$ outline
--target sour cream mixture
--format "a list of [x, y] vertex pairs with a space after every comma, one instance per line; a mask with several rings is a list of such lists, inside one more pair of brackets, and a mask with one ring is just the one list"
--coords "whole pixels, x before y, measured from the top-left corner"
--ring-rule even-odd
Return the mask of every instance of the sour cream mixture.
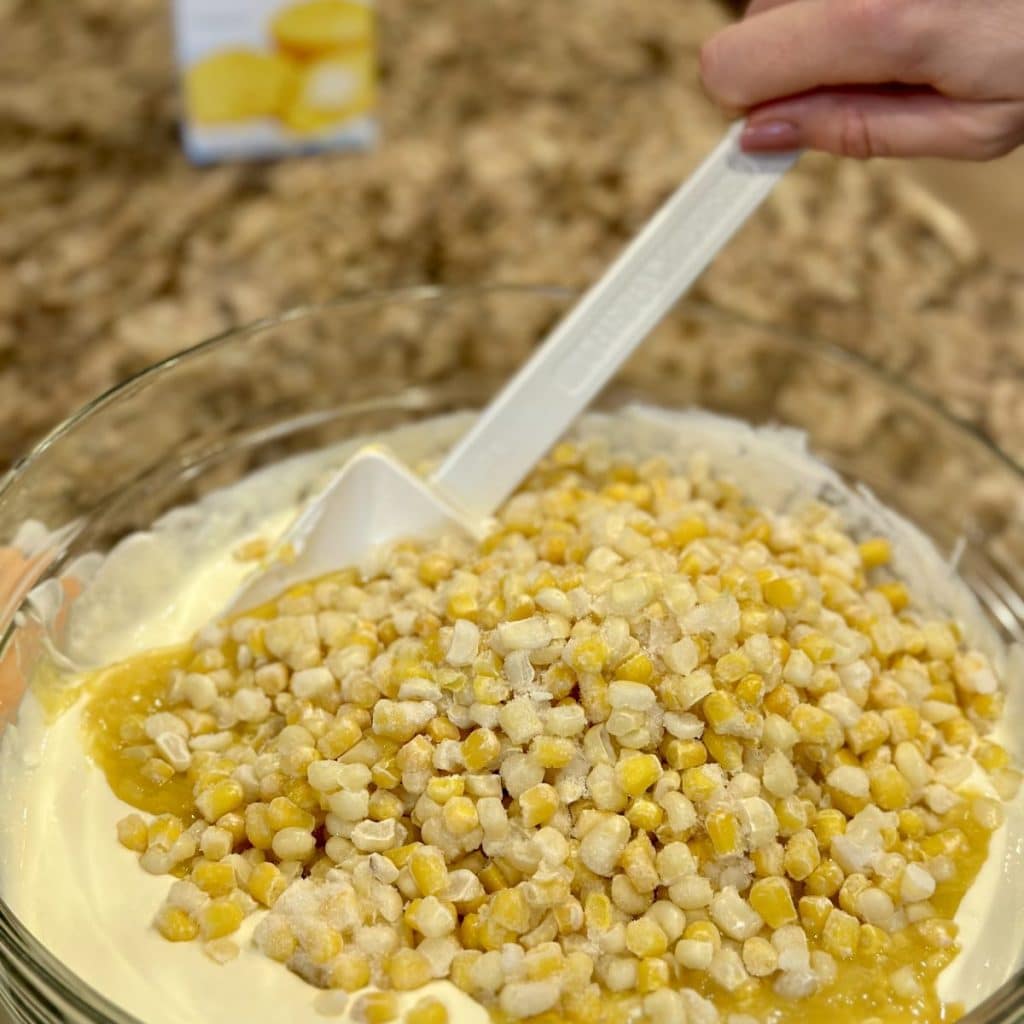
[[[195, 944], [168, 944], [149, 925], [167, 890], [167, 878], [146, 875], [134, 855], [117, 844], [114, 824], [131, 809], [111, 793], [103, 773], [87, 759], [80, 736], [80, 703], [52, 723], [37, 698], [29, 694], [0, 745], [0, 894], [25, 925], [68, 967], [106, 997], [149, 1024], [191, 1024], [203, 1020], [322, 1022], [329, 1000], [245, 943], [260, 915], [246, 921], [240, 959], [222, 966], [206, 958]], [[279, 463], [162, 520], [150, 531], [126, 539], [100, 565], [82, 565], [91, 576], [71, 616], [65, 651], [76, 665], [101, 666], [150, 648], [182, 642], [222, 609], [250, 567], [230, 554], [245, 538], [280, 536], [300, 503], [353, 449], [349, 444]], [[704, 413], [679, 414], [633, 406], [613, 417], [591, 415], [578, 428], [579, 435], [607, 437], [618, 452], [641, 458], [655, 453], [681, 458], [704, 451], [717, 471], [736, 480], [755, 501], [781, 509], [806, 496], [827, 495], [853, 526], [891, 537], [895, 569], [942, 610], [968, 624], [972, 644], [991, 655], [1013, 694], [1004, 721], [1018, 721], [1015, 692], [1024, 687], [1024, 655], [1004, 650], [956, 574], [921, 534], [863, 492], [849, 490], [833, 472], [806, 454], [803, 436], [791, 430], [753, 428]], [[1007, 824], [993, 836], [989, 859], [957, 914], [963, 951], [939, 981], [940, 996], [973, 1007], [1017, 970], [1024, 941], [1022, 858], [1024, 854], [1024, 800], [1009, 805]], [[445, 450], [470, 422], [467, 414], [396, 430], [383, 439], [410, 464], [422, 464]], [[429, 987], [445, 1001], [458, 1024], [488, 1021], [485, 1010], [446, 982]], [[1017, 738], [1001, 735], [997, 739], [1019, 755]], [[423, 996], [422, 989], [403, 999], [407, 1006]]]

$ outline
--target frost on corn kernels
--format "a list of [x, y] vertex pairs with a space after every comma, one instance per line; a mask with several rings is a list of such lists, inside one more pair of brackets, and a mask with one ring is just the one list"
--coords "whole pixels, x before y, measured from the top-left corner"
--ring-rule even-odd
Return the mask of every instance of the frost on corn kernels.
[[[715, 999], [751, 986], [793, 1000], [843, 984], [844, 963], [860, 948], [876, 950], [881, 971], [893, 932], [942, 950], [952, 941], [929, 903], [938, 883], [953, 878], [957, 855], [1002, 820], [999, 799], [970, 795], [965, 787], [978, 766], [999, 798], [1011, 795], [1020, 779], [1002, 748], [983, 737], [1002, 708], [991, 664], [959, 642], [957, 628], [926, 616], [886, 574], [887, 543], [857, 544], [831, 511], [815, 505], [790, 517], [755, 508], [700, 466], [677, 472], [563, 454], [542, 466], [499, 515], [497, 532], [480, 544], [452, 535], [428, 550], [397, 544], [367, 580], [350, 570], [285, 595], [269, 614], [202, 631], [191, 662], [169, 682], [167, 706], [145, 722], [146, 757], [192, 782], [195, 821], [129, 816], [118, 835], [152, 873], [179, 874], [155, 923], [169, 940], [200, 939], [217, 962], [232, 958], [239, 927], [257, 909], [256, 948], [320, 988], [346, 994], [370, 987], [403, 991], [443, 978], [511, 1018], [553, 1012], [588, 1020], [611, 992], [653, 1021], [718, 1019], [713, 1004], [680, 984], [698, 971]], [[908, 999], [935, 979], [894, 972], [893, 993]], [[351, 1005], [366, 1020], [393, 1010], [372, 992]]]

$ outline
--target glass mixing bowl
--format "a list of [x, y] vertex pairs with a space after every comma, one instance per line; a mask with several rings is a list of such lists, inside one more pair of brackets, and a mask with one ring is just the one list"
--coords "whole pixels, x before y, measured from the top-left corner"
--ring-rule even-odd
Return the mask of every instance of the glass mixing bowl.
[[[224, 334], [166, 360], [108, 392], [58, 428], [0, 482], [0, 604], [0, 731], [12, 722], [27, 681], [45, 660], [66, 654], [65, 616], [52, 614], [55, 596], [73, 594], [80, 569], [128, 533], [150, 525], [165, 512], [287, 455], [445, 412], [482, 406], [575, 298], [560, 288], [495, 288], [468, 290], [417, 289], [345, 299], [326, 306], [301, 309]], [[606, 409], [637, 399], [671, 408], [698, 406], [756, 423], [782, 423], [805, 430], [812, 451], [847, 477], [870, 486], [879, 499], [924, 530], [943, 554], [958, 556], [961, 575], [1004, 640], [1024, 640], [1024, 472], [990, 443], [919, 394], [839, 349], [732, 318], [713, 309], [685, 304], [672, 313], [615, 379], [597, 404]], [[19, 1024], [71, 1021], [131, 1023], [134, 1019], [88, 986], [41, 946], [0, 899], [0, 1006]], [[971, 1024], [1024, 1021], [1024, 975], [978, 979], [978, 998], [988, 997], [963, 1019]]]

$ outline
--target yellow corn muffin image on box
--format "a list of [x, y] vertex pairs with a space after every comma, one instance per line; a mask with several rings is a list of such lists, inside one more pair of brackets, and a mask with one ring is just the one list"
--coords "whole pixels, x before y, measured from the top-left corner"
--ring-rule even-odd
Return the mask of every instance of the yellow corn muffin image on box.
[[183, 99], [182, 132], [187, 155], [197, 163], [273, 157], [337, 149], [364, 149], [376, 141], [375, 96], [374, 13], [371, 0], [175, 0], [175, 26]]
[[271, 32], [278, 47], [299, 57], [314, 57], [328, 52], [363, 51], [372, 44], [373, 32], [372, 12], [368, 5], [350, 0], [308, 0], [286, 6], [275, 16], [271, 25]]

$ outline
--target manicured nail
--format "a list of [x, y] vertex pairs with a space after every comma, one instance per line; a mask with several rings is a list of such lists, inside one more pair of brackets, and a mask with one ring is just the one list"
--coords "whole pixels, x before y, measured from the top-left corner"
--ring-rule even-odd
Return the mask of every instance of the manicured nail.
[[798, 148], [802, 142], [799, 127], [793, 122], [781, 120], [749, 121], [742, 133], [741, 144], [744, 149], [754, 151], [784, 151]]

